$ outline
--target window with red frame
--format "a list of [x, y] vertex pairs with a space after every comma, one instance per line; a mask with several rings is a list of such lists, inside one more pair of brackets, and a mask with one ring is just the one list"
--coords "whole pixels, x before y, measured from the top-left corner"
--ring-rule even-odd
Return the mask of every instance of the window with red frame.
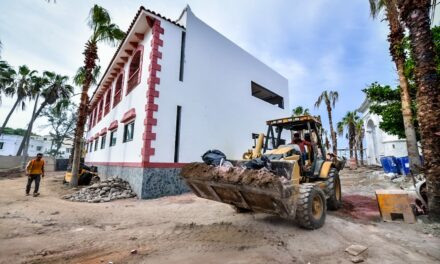
[[98, 121], [97, 119], [98, 123], [102, 118], [103, 106], [103, 100], [101, 99], [98, 105]]
[[142, 51], [141, 49], [136, 51], [130, 63], [129, 70], [129, 75], [128, 73], [129, 78], [127, 84], [127, 94], [133, 90], [140, 82], [141, 76], [141, 67]]
[[89, 115], [89, 116], [88, 130], [90, 130], [92, 126], [93, 119], [92, 118], [93, 116], [91, 112]]
[[115, 87], [115, 92], [113, 102], [113, 108], [121, 101], [122, 95], [123, 78], [123, 74], [120, 74], [116, 82]]
[[93, 128], [96, 124], [96, 108], [94, 108], [92, 112], [92, 126]]
[[110, 109], [111, 92], [111, 87], [107, 92], [105, 98], [105, 104], [104, 115], [107, 115], [109, 113]]

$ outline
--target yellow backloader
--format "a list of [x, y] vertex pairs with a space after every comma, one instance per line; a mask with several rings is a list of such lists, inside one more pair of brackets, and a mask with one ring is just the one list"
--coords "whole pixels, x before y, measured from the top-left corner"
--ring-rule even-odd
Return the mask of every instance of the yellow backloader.
[[[194, 194], [200, 197], [232, 205], [239, 212], [253, 211], [273, 214], [296, 221], [301, 226], [308, 229], [317, 229], [324, 225], [326, 214], [326, 209], [336, 210], [342, 206], [341, 187], [339, 172], [345, 165], [345, 160], [340, 160], [332, 154], [327, 154], [322, 142], [322, 127], [319, 117], [304, 115], [271, 120], [267, 121], [267, 133], [254, 136], [256, 140], [255, 147], [244, 154], [242, 160], [229, 161], [229, 166], [213, 166], [202, 163], [192, 163], [185, 166], [182, 170], [181, 175]], [[264, 158], [270, 162], [269, 170], [265, 167], [259, 170], [247, 169], [246, 165], [254, 158]], [[297, 137], [299, 136], [310, 138], [310, 142], [305, 142]], [[297, 136], [294, 140], [292, 135]]]

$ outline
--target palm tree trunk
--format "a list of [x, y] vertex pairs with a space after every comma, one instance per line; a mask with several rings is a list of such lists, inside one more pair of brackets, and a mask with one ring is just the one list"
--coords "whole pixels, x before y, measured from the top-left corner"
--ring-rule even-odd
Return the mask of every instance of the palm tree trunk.
[[23, 156], [27, 156], [28, 154], [28, 148], [31, 135], [32, 134], [33, 124], [40, 114], [42, 110], [47, 104], [46, 102], [43, 102], [41, 106], [39, 107], [37, 111], [36, 112], [36, 107], [38, 103], [39, 96], [38, 94], [35, 103], [31, 120], [28, 125], [28, 127], [24, 137], [17, 152], [16, 156], [20, 156], [23, 152]]
[[88, 109], [88, 90], [90, 86], [92, 79], [92, 72], [96, 65], [97, 53], [97, 48], [96, 43], [92, 42], [88, 42], [86, 45], [86, 49], [84, 53], [85, 57], [85, 80], [82, 91], [80, 104], [78, 110], [78, 116], [75, 133], [74, 141], [73, 145], [74, 151], [72, 163], [72, 175], [70, 183], [70, 186], [75, 187], [78, 185], [78, 174], [80, 166], [80, 161], [82, 150], [82, 144], [85, 125], [87, 119]]
[[360, 157], [361, 158], [360, 162], [361, 166], [364, 166], [364, 162], [363, 147], [363, 135], [361, 135], [359, 141]]
[[332, 114], [330, 104], [329, 102], [327, 105], [328, 116], [329, 120], [330, 131], [332, 140], [332, 146], [334, 155], [337, 155], [337, 144], [336, 133], [334, 131], [333, 127]]
[[19, 103], [21, 98], [17, 98], [17, 99], [7, 116], [0, 130], [0, 135], [2, 135], [2, 133], [4, 130], [13, 112]]
[[389, 23], [390, 33], [387, 40], [390, 42], [389, 51], [396, 66], [399, 78], [401, 101], [402, 107], [401, 109], [403, 118], [407, 149], [410, 163], [410, 167], [414, 172], [418, 172], [421, 166], [421, 161], [419, 155], [417, 143], [416, 133], [413, 122], [413, 114], [411, 108], [411, 98], [409, 92], [409, 84], [404, 72], [404, 68], [405, 58], [401, 48], [404, 37], [404, 30], [398, 18], [398, 12], [395, 0], [388, 1], [385, 1], [387, 18]]
[[440, 129], [438, 123], [440, 119], [440, 78], [436, 70], [436, 57], [430, 24], [429, 14], [430, 0], [398, 0], [398, 6], [400, 10], [400, 18], [407, 26], [410, 32], [409, 36], [412, 50], [414, 55], [416, 83], [418, 87], [417, 94], [417, 101], [418, 109], [417, 114], [422, 142], [422, 146], [425, 163], [424, 172], [426, 177], [428, 198], [429, 216], [432, 220], [440, 221], [440, 136], [436, 135]]

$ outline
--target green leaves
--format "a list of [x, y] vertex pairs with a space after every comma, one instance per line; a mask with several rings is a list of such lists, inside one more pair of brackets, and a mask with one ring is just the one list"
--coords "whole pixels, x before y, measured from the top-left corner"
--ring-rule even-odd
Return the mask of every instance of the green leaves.
[[302, 106], [298, 106], [292, 110], [293, 115], [297, 116], [302, 115], [309, 115], [310, 113], [309, 114], [309, 109], [307, 108], [303, 108]]
[[89, 14], [88, 22], [88, 26], [92, 29], [93, 33], [90, 39], [91, 42], [96, 43], [103, 41], [110, 45], [114, 46], [121, 40], [124, 38], [125, 34], [117, 25], [111, 22], [111, 18], [107, 10], [100, 6], [94, 5]]

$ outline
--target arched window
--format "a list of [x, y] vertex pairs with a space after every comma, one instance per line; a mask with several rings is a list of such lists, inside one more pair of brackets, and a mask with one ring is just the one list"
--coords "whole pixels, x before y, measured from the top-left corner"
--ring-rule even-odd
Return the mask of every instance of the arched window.
[[110, 108], [111, 92], [111, 87], [110, 87], [107, 92], [105, 98], [105, 107], [104, 114], [105, 116], [108, 112], [109, 114]]
[[103, 115], [102, 116], [103, 112], [103, 99], [101, 99], [98, 104], [98, 118], [97, 120], [98, 122], [102, 119]]
[[113, 102], [113, 109], [121, 100], [122, 96], [123, 78], [123, 74], [120, 74], [116, 81], [115, 88], [115, 90]]
[[143, 51], [143, 47], [141, 46], [140, 46], [133, 56], [129, 66], [129, 73], [128, 75], [129, 77], [127, 85], [127, 95], [132, 90], [140, 83], [141, 75], [142, 55]]

